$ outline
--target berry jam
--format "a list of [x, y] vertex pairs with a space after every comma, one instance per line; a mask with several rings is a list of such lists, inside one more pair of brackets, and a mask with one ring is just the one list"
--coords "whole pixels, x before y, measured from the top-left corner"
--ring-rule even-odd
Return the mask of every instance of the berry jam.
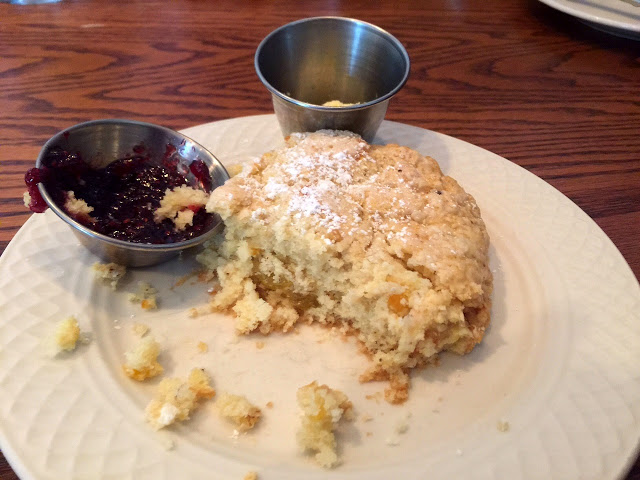
[[[27, 172], [25, 179], [31, 198], [30, 209], [36, 212], [43, 212], [47, 205], [37, 191], [37, 183], [42, 182], [55, 203], [77, 221], [94, 231], [117, 239], [139, 243], [163, 244], [183, 241], [198, 236], [211, 228], [215, 218], [201, 206], [190, 207], [194, 212], [193, 224], [180, 231], [175, 229], [172, 220], [166, 219], [158, 223], [154, 219], [154, 212], [158, 207], [167, 190], [190, 183], [178, 170], [178, 163], [173, 156], [166, 155], [161, 165], [153, 165], [142, 149], [134, 149], [134, 156], [117, 160], [100, 169], [93, 169], [81, 159], [78, 154], [68, 152], [60, 148], [52, 148], [44, 159], [40, 169], [34, 168]], [[64, 207], [68, 191], [73, 191], [76, 198], [84, 200], [93, 210], [89, 217], [70, 214]], [[189, 166], [200, 188], [210, 191], [212, 183], [208, 169], [202, 160], [196, 160]]]
[[29, 209], [36, 213], [41, 213], [45, 211], [47, 207], [47, 205], [40, 193], [38, 187], [38, 183], [40, 183], [40, 170], [37, 168], [31, 168], [25, 175], [25, 182], [30, 196]]

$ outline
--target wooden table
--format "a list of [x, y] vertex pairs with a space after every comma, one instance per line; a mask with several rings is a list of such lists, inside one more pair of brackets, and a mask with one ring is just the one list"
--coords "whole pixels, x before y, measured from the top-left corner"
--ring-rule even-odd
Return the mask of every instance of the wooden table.
[[[261, 0], [243, 4], [235, 0], [199, 1], [194, 0], [103, 2], [97, 0], [67, 1], [57, 4], [29, 6], [0, 5], [0, 253], [29, 216], [22, 202], [24, 172], [33, 165], [42, 143], [62, 128], [91, 119], [117, 117], [149, 121], [177, 129], [222, 119], [271, 112], [270, 98], [253, 70], [253, 54], [260, 40], [276, 27], [299, 18], [321, 15], [353, 16], [376, 24], [393, 33], [406, 46], [412, 61], [411, 77], [405, 87], [393, 100], [386, 118], [449, 134], [488, 149], [524, 167], [556, 187], [589, 214], [615, 243], [637, 276], [640, 272], [640, 43], [603, 34], [534, 0], [486, 0], [480, 3], [461, 0], [403, 1], [358, 2]], [[18, 478], [0, 455], [0, 480]], [[637, 460], [627, 479], [640, 479], [640, 464]]]

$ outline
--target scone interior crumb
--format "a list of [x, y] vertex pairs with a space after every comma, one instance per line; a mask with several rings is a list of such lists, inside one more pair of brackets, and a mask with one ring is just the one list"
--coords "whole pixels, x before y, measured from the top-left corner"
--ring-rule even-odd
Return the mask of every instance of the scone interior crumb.
[[53, 341], [55, 346], [58, 351], [65, 351], [69, 352], [74, 350], [80, 337], [80, 329], [77, 320], [74, 316], [70, 316], [57, 323], [55, 328]]
[[138, 381], [143, 381], [161, 374], [164, 370], [162, 366], [157, 360], [160, 353], [160, 346], [153, 336], [146, 336], [139, 341], [132, 350], [125, 352], [125, 362], [122, 368], [125, 374], [131, 378]]
[[92, 270], [94, 274], [95, 278], [99, 279], [110, 285], [111, 288], [115, 290], [120, 280], [126, 273], [126, 267], [115, 263], [103, 263], [97, 262], [92, 265]]
[[66, 193], [67, 197], [65, 201], [64, 207], [69, 214], [74, 218], [79, 219], [89, 219], [89, 221], [93, 220], [90, 215], [94, 210], [94, 208], [90, 206], [82, 199], [76, 199], [74, 191], [67, 191]]
[[500, 420], [497, 423], [497, 430], [500, 432], [504, 433], [509, 431], [510, 429], [510, 425], [508, 421]]
[[220, 394], [219, 399], [215, 402], [221, 416], [233, 422], [236, 427], [242, 432], [254, 428], [257, 423], [260, 419], [262, 414], [260, 408], [254, 405], [244, 396], [232, 394], [224, 392]]
[[314, 453], [314, 459], [321, 467], [328, 468], [336, 466], [339, 462], [336, 439], [334, 431], [342, 418], [349, 420], [353, 419], [353, 407], [345, 394], [337, 390], [333, 390], [326, 385], [318, 385], [315, 381], [297, 390], [297, 402], [302, 411], [301, 426], [297, 433], [297, 440], [302, 450]]
[[140, 304], [141, 308], [145, 310], [152, 310], [157, 308], [157, 290], [152, 286], [149, 283], [141, 281], [142, 282], [138, 282], [138, 288], [136, 293], [131, 293], [127, 296], [130, 302]]
[[210, 378], [203, 369], [193, 368], [186, 381], [179, 378], [165, 378], [158, 384], [155, 396], [147, 406], [145, 412], [147, 421], [157, 430], [165, 427], [177, 421], [183, 421], [189, 418], [191, 413], [199, 404], [203, 400], [215, 397], [215, 391], [210, 384]]
[[132, 325], [132, 329], [133, 333], [139, 337], [143, 337], [144, 336], [148, 333], [150, 329], [148, 325], [141, 323], [136, 323]]

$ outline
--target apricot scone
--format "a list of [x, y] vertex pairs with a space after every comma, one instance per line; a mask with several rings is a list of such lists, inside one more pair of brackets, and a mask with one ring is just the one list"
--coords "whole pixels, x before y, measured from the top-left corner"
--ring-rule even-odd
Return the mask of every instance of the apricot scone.
[[451, 178], [443, 175], [436, 161], [411, 149], [396, 145], [369, 145], [354, 133], [326, 131], [290, 135], [284, 147], [266, 154], [212, 193], [205, 209], [219, 214], [225, 222], [225, 230], [198, 259], [216, 272], [221, 287], [212, 300], [212, 309], [235, 313], [237, 333], [287, 331], [300, 320], [338, 326], [357, 336], [372, 361], [371, 368], [361, 376], [361, 380], [391, 380], [385, 396], [393, 404], [406, 400], [408, 393], [408, 370], [434, 362], [440, 350], [466, 354], [481, 340], [490, 319], [492, 276], [488, 266], [489, 238], [476, 201]]

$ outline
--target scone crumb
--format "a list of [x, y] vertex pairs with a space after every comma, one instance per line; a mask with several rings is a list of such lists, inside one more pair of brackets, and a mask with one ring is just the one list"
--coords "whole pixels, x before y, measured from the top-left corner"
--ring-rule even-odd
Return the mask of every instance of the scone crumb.
[[271, 407], [272, 409], [274, 405], [272, 401], [270, 401], [266, 403], [266, 407], [271, 409]]
[[393, 435], [386, 438], [386, 444], [389, 446], [398, 446], [400, 443], [400, 439], [397, 435]]
[[265, 344], [265, 342], [263, 341], [257, 341], [256, 344], [256, 348], [260, 350], [264, 348]]
[[369, 422], [373, 420], [373, 417], [371, 415], [367, 414], [363, 414], [361, 417], [362, 422]]
[[164, 370], [157, 360], [160, 352], [160, 346], [152, 336], [148, 336], [141, 339], [133, 349], [125, 353], [125, 363], [122, 368], [125, 374], [136, 381], [142, 381], [160, 375]]
[[28, 191], [25, 191], [23, 194], [23, 202], [26, 208], [30, 208], [31, 198], [31, 197]]
[[257, 472], [254, 471], [250, 471], [245, 475], [243, 480], [258, 480], [258, 476]]
[[364, 397], [368, 400], [373, 400], [377, 403], [379, 403], [383, 396], [383, 393], [381, 392], [377, 392], [373, 394], [368, 394]]
[[56, 349], [60, 352], [65, 351], [70, 352], [74, 350], [80, 338], [80, 329], [77, 320], [74, 316], [70, 316], [57, 323], [55, 330], [53, 339]]
[[182, 276], [172, 285], [171, 289], [173, 289], [176, 287], [182, 286], [185, 283], [191, 278], [197, 275], [198, 274], [197, 270]]
[[186, 381], [178, 378], [165, 378], [158, 385], [155, 396], [147, 406], [145, 412], [147, 421], [157, 430], [165, 427], [177, 421], [183, 421], [189, 418], [190, 414], [199, 404], [200, 400], [213, 398], [215, 391], [210, 384], [210, 379], [203, 369], [193, 368]]
[[500, 420], [497, 423], [497, 430], [500, 432], [505, 433], [509, 431], [510, 429], [510, 425], [508, 421]]
[[148, 283], [146, 282], [138, 282], [138, 289], [136, 293], [130, 293], [128, 297], [130, 302], [135, 303], [139, 303], [142, 309], [147, 310], [157, 309], [157, 297], [156, 299], [157, 290]]
[[167, 189], [164, 196], [160, 201], [160, 205], [154, 213], [154, 222], [159, 223], [166, 219], [172, 220], [175, 230], [180, 231], [193, 224], [193, 219], [196, 212], [205, 206], [209, 197], [207, 192], [186, 185], [182, 185], [174, 188], [173, 190]]
[[170, 451], [174, 449], [175, 447], [175, 441], [171, 438], [167, 436], [162, 435], [159, 440], [162, 446], [166, 451]]
[[339, 421], [343, 418], [349, 420], [353, 418], [353, 409], [352, 404], [344, 393], [330, 388], [326, 385], [319, 385], [315, 381], [298, 389], [297, 394], [297, 402], [303, 413], [300, 428], [297, 433], [297, 441], [303, 450], [312, 452], [317, 463], [324, 468], [330, 468], [336, 466], [339, 462], [335, 432]]
[[208, 352], [208, 345], [204, 342], [200, 341], [197, 345], [198, 350], [200, 353], [204, 353]]
[[114, 290], [116, 290], [118, 282], [126, 273], [126, 267], [112, 262], [110, 263], [103, 263], [97, 262], [92, 265], [92, 270], [95, 278], [101, 280], [108, 285]]
[[200, 314], [199, 310], [197, 308], [193, 307], [188, 310], [188, 316], [191, 318], [197, 318]]
[[389, 387], [385, 388], [384, 393], [384, 397], [387, 402], [391, 404], [398, 405], [403, 403], [408, 399], [410, 384], [409, 376], [403, 372], [400, 372], [389, 375]]
[[237, 427], [240, 432], [248, 431], [254, 427], [261, 417], [261, 409], [250, 403], [246, 397], [239, 395], [235, 395], [227, 393], [222, 393], [216, 403], [221, 416], [232, 421]]
[[[215, 272], [213, 271], [199, 271], [197, 277], [198, 281], [202, 283], [207, 283], [215, 279], [216, 277]], [[218, 290], [218, 287], [210, 287], [207, 291], [211, 294], [216, 293], [214, 292]]]
[[148, 325], [141, 323], [134, 323], [136, 324], [132, 325], [132, 329], [133, 333], [139, 337], [143, 337], [144, 336], [148, 333], [150, 329]]
[[243, 168], [243, 164], [233, 164], [235, 165], [230, 165], [226, 167], [230, 177], [234, 177], [235, 176], [242, 172]]
[[411, 417], [411, 413], [407, 412], [404, 416], [399, 419], [395, 426], [395, 433], [399, 434], [403, 434], [407, 432], [409, 428], [409, 420]]
[[67, 197], [65, 201], [64, 207], [69, 215], [74, 218], [81, 219], [87, 219], [90, 221], [94, 221], [90, 214], [93, 212], [94, 208], [90, 206], [82, 199], [76, 199], [74, 191], [67, 191], [66, 193]]

